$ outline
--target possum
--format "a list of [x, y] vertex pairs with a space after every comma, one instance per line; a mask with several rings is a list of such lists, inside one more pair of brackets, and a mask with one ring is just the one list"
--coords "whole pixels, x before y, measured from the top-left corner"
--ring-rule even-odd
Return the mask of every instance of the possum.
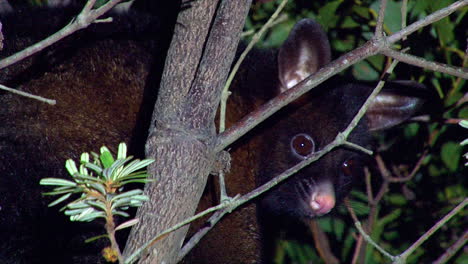
[[[0, 208], [0, 263], [99, 263], [99, 244], [84, 245], [83, 240], [104, 231], [101, 226], [91, 223], [71, 223], [55, 208], [47, 208], [48, 200], [40, 196], [43, 191], [37, 182], [44, 177], [66, 177], [64, 162], [67, 158], [77, 159], [81, 153], [101, 145], [116, 146], [121, 140], [129, 143], [130, 151], [137, 156], [142, 156], [161, 71], [175, 17], [168, 17], [125, 14], [116, 17], [112, 24], [96, 24], [40, 53], [0, 72], [0, 82], [5, 85], [20, 88], [39, 95], [57, 100], [57, 106], [52, 106], [7, 93], [1, 93], [0, 128]], [[186, 263], [268, 263], [271, 259], [271, 242], [282, 229], [288, 228], [287, 221], [300, 221], [328, 213], [346, 196], [366, 159], [364, 154], [341, 147], [298, 173], [256, 201], [242, 208], [226, 218], [204, 239], [185, 260]], [[231, 146], [233, 170], [226, 178], [229, 194], [244, 193], [263, 183], [327, 145], [350, 121], [371, 91], [373, 86], [330, 81], [313, 90], [279, 112]], [[299, 21], [280, 50], [256, 50], [247, 58], [234, 82], [228, 106], [228, 124], [232, 124], [267, 101], [317, 71], [332, 59], [327, 36], [316, 22], [307, 19]], [[400, 123], [411, 117], [422, 103], [420, 84], [399, 82], [393, 83], [376, 99], [367, 116], [350, 136], [349, 141], [368, 147], [373, 145], [369, 131], [384, 129]], [[2, 58], [43, 38], [67, 23], [76, 10], [66, 8], [55, 11], [50, 9], [16, 10], [1, 16], [5, 40]], [[209, 185], [199, 208], [217, 204]]]
[[[366, 154], [342, 147], [333, 151], [300, 171], [262, 196], [255, 202], [241, 208], [219, 223], [187, 258], [186, 263], [271, 263], [274, 255], [275, 241], [285, 231], [297, 236], [305, 233], [304, 224], [312, 218], [324, 215], [333, 210], [351, 190], [354, 182], [363, 180], [363, 167], [369, 158]], [[244, 138], [232, 146], [232, 172], [226, 176], [226, 185], [230, 196], [249, 191], [263, 184], [303, 160], [309, 155], [322, 149], [347, 127], [375, 86], [361, 83], [353, 83], [331, 80], [322, 84], [284, 108], [253, 130]], [[303, 19], [296, 24], [287, 39], [279, 50], [255, 50], [245, 61], [233, 87], [228, 108], [227, 121], [231, 124], [274, 97], [290, 88], [331, 61], [331, 49], [326, 34], [317, 23], [310, 19]], [[396, 81], [387, 83], [386, 87], [372, 103], [365, 117], [353, 131], [347, 140], [367, 148], [372, 148], [373, 143], [371, 132], [383, 130], [399, 124], [413, 116], [427, 99], [427, 89], [416, 82]], [[200, 209], [215, 205], [219, 202], [217, 193], [203, 196]]]

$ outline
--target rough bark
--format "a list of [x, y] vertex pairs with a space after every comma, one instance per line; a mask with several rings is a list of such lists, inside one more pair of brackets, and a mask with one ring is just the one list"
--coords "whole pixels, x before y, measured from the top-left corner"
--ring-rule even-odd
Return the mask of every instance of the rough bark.
[[[146, 148], [148, 157], [154, 158], [157, 162], [149, 169], [156, 181], [146, 186], [146, 194], [150, 196], [151, 201], [146, 203], [138, 212], [139, 224], [132, 229], [124, 254], [128, 256], [136, 249], [153, 238], [159, 233], [194, 214], [196, 208], [215, 158], [214, 147], [215, 134], [214, 119], [222, 87], [226, 79], [237, 46], [244, 20], [251, 0], [234, 1], [205, 0], [207, 1], [193, 1], [190, 7], [180, 13], [174, 36], [168, 56], [153, 116], [151, 129]], [[142, 263], [174, 263], [187, 231], [188, 226], [172, 233], [157, 242], [142, 259]]]

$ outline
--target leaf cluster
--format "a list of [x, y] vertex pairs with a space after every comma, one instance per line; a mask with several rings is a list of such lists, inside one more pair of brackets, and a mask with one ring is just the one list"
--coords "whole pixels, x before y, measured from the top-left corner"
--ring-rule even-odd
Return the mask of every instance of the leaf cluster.
[[72, 179], [70, 180], [55, 178], [45, 178], [40, 181], [40, 185], [56, 186], [52, 191], [44, 193], [44, 195], [61, 195], [58, 199], [49, 204], [49, 207], [56, 205], [68, 199], [74, 194], [78, 194], [79, 198], [67, 204], [61, 209], [66, 215], [70, 216], [70, 221], [92, 221], [98, 218], [105, 218], [117, 215], [125, 217], [130, 216], [125, 211], [130, 207], [140, 207], [148, 198], [141, 189], [136, 189], [124, 191], [124, 185], [131, 183], [146, 183], [150, 181], [146, 170], [142, 170], [155, 161], [151, 159], [138, 160], [126, 155], [127, 148], [124, 142], [119, 145], [116, 160], [107, 147], [103, 146], [100, 150], [100, 154], [91, 152], [94, 161], [90, 162], [90, 153], [85, 153], [81, 154], [79, 169], [74, 161], [70, 159], [66, 161], [66, 168]]

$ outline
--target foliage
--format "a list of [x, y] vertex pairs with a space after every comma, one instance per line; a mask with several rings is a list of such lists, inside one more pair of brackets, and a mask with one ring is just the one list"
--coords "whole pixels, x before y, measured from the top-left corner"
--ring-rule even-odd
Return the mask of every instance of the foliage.
[[[410, 181], [389, 184], [389, 191], [376, 206], [371, 233], [374, 240], [395, 255], [407, 248], [467, 195], [466, 184], [466, 169], [463, 165], [461, 141], [464, 139], [462, 129], [455, 124], [459, 119], [468, 119], [468, 106], [466, 102], [466, 80], [445, 74], [430, 71], [400, 63], [390, 78], [414, 80], [425, 84], [434, 95], [434, 103], [431, 107], [433, 118], [429, 121], [414, 123], [390, 131], [378, 138], [380, 154], [391, 172], [397, 177], [409, 176], [419, 159], [423, 160]], [[264, 37], [263, 42], [259, 46], [264, 48], [277, 47], [286, 39], [287, 35], [296, 22], [304, 17], [312, 18], [319, 22], [328, 33], [335, 58], [365, 43], [372, 35], [375, 25], [380, 1], [374, 0], [350, 1], [337, 0], [329, 1], [314, 1], [298, 0], [289, 2], [286, 8], [287, 19], [273, 27]], [[468, 57], [464, 51], [466, 47], [466, 28], [462, 23], [466, 19], [467, 7], [411, 35], [399, 48], [410, 47], [409, 53], [426, 59], [460, 67], [467, 67]], [[320, 219], [319, 223], [328, 234], [334, 255], [338, 257], [341, 263], [349, 263], [354, 253], [356, 231], [344, 208], [339, 208], [338, 217]], [[463, 232], [463, 219], [467, 213], [463, 213], [449, 222], [444, 230], [438, 232], [408, 259], [408, 263], [428, 263], [440, 256]], [[321, 263], [313, 246], [281, 241], [276, 263]], [[363, 62], [355, 65], [349, 71], [341, 73], [341, 77], [365, 81], [376, 81], [391, 61], [383, 56], [375, 56]], [[441, 1], [408, 1], [407, 21], [408, 25], [454, 2], [447, 0]], [[258, 1], [253, 7], [246, 23], [246, 30], [257, 30], [273, 13], [279, 1]], [[388, 36], [402, 28], [401, 1], [392, 0], [388, 2], [384, 30]], [[361, 192], [352, 192], [352, 205], [361, 221], [365, 223], [369, 221], [369, 202], [362, 179]], [[363, 263], [381, 263], [387, 261], [383, 256], [371, 247], [367, 247]], [[372, 171], [372, 186], [375, 196], [381, 185], [379, 171]], [[464, 257], [456, 255], [454, 263], [462, 263]]]
[[[138, 219], [133, 219], [125, 222], [116, 227], [114, 221], [114, 216], [130, 217], [126, 210], [130, 207], [139, 207], [150, 198], [143, 194], [143, 190], [139, 189], [124, 191], [124, 186], [131, 183], [146, 183], [150, 181], [146, 170], [142, 170], [154, 161], [153, 159], [133, 160], [132, 156], [127, 156], [127, 148], [125, 143], [119, 144], [116, 160], [113, 156], [108, 148], [104, 146], [100, 148], [100, 154], [92, 152], [93, 162], [90, 162], [90, 157], [89, 153], [82, 153], [80, 160], [79, 170], [72, 159], [67, 160], [65, 165], [68, 172], [73, 179], [71, 180], [56, 178], [45, 178], [40, 181], [40, 185], [53, 186], [57, 186], [50, 192], [44, 193], [44, 195], [59, 195], [60, 197], [49, 204], [49, 207], [56, 205], [68, 199], [74, 194], [79, 194], [79, 198], [67, 204], [61, 209], [65, 215], [70, 216], [70, 221], [83, 221], [87, 222], [102, 218], [106, 220], [105, 229], [113, 247], [103, 249], [103, 256], [109, 260], [115, 260], [117, 256], [121, 257], [120, 252], [115, 241], [115, 231], [130, 227], [137, 223]], [[88, 240], [89, 241], [102, 237], [102, 235]]]
[[81, 193], [80, 198], [69, 203], [63, 208], [65, 215], [69, 215], [71, 221], [92, 221], [99, 217], [106, 218], [109, 213], [126, 217], [130, 216], [124, 211], [131, 207], [137, 207], [141, 206], [143, 202], [148, 200], [148, 196], [144, 195], [142, 190], [138, 189], [123, 192], [123, 186], [129, 183], [144, 183], [148, 182], [146, 171], [138, 171], [150, 164], [155, 160], [147, 159], [141, 161], [137, 159], [132, 161], [132, 156], [126, 157], [126, 147], [125, 143], [120, 143], [116, 161], [108, 148], [103, 145], [100, 155], [92, 152], [95, 161], [91, 162], [89, 153], [82, 153], [80, 161], [80, 166], [78, 170], [74, 161], [70, 159], [66, 161], [66, 168], [74, 181], [56, 178], [45, 178], [40, 181], [40, 185], [49, 185], [56, 186], [53, 191], [45, 193], [45, 195], [62, 195], [57, 199], [48, 205], [53, 206], [69, 198], [74, 193]]

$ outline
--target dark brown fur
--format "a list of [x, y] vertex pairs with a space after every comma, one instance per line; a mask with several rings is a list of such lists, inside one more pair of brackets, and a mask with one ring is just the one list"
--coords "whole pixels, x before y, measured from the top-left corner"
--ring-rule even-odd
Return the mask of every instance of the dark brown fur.
[[[67, 158], [77, 159], [83, 151], [98, 151], [99, 146], [106, 145], [114, 151], [119, 142], [125, 141], [130, 147], [130, 153], [142, 157], [150, 118], [166, 50], [171, 38], [170, 32], [175, 20], [175, 12], [170, 21], [156, 19], [152, 16], [131, 13], [121, 16], [113, 14], [114, 23], [93, 25], [34, 56], [8, 68], [0, 71], [0, 80], [2, 84], [58, 101], [54, 106], [16, 95], [2, 92], [0, 99], [2, 107], [0, 111], [0, 151], [1, 155], [0, 166], [0, 238], [0, 263], [93, 263], [104, 262], [98, 253], [107, 242], [84, 244], [85, 239], [105, 233], [100, 223], [72, 223], [58, 211], [59, 207], [47, 208], [50, 198], [43, 198], [41, 194], [48, 190], [39, 185], [39, 179], [46, 177], [68, 177], [63, 165]], [[68, 23], [78, 9], [69, 8], [57, 10], [45, 9], [23, 10], [1, 15], [6, 45], [1, 57], [11, 54], [39, 40]]]

